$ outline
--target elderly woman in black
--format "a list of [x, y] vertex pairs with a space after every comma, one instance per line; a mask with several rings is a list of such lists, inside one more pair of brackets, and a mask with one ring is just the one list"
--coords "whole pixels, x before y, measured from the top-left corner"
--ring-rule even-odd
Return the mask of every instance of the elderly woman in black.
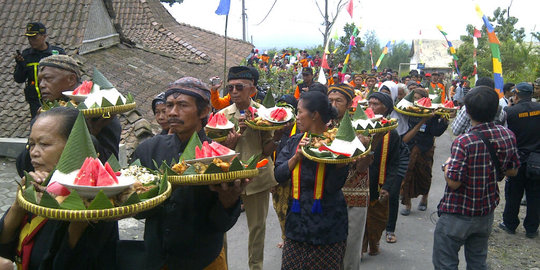
[[[327, 129], [327, 123], [332, 119], [337, 117], [337, 110], [331, 106], [326, 95], [322, 93], [310, 91], [302, 94], [298, 103], [297, 128], [302, 132], [291, 137], [287, 144], [278, 155], [275, 166], [275, 178], [280, 183], [291, 181], [291, 185], [293, 197], [289, 199], [289, 211], [286, 218], [285, 231], [286, 238], [282, 258], [282, 269], [339, 269], [342, 264], [345, 251], [348, 226], [347, 209], [345, 200], [341, 190], [346, 180], [348, 173], [348, 167], [343, 165], [331, 165], [321, 166], [317, 163], [304, 157], [299, 149], [310, 142], [304, 133], [321, 134]], [[322, 191], [322, 197], [318, 200], [314, 199], [315, 190]], [[322, 166], [324, 171], [320, 172]]]
[[[0, 254], [3, 258], [0, 261], [13, 260], [20, 269], [116, 269], [116, 243], [118, 239], [118, 229], [117, 222], [100, 222], [92, 225], [87, 222], [68, 222], [51, 220], [28, 213], [15, 201], [11, 207], [0, 220]], [[28, 173], [38, 183], [43, 182], [57, 164], [79, 112], [75, 108], [58, 107], [38, 115], [32, 125], [29, 140], [29, 152], [34, 171]]]

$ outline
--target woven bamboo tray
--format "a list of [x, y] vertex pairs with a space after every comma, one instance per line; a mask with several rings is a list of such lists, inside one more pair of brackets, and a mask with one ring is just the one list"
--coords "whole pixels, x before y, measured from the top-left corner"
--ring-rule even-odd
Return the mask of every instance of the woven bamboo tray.
[[356, 156], [340, 159], [333, 159], [321, 158], [313, 156], [304, 151], [304, 147], [302, 147], [302, 154], [307, 158], [318, 163], [333, 164], [344, 164], [352, 162], [369, 154], [371, 150], [371, 145], [369, 145], [369, 146], [366, 150], [366, 151]]
[[416, 113], [403, 110], [400, 109], [394, 106], [394, 110], [398, 112], [399, 113], [410, 116], [417, 117], [427, 117], [431, 116], [431, 113], [424, 114], [422, 113]]
[[361, 130], [357, 130], [355, 131], [360, 133], [363, 132], [367, 130], [370, 134], [381, 133], [389, 131], [394, 129], [398, 127], [398, 123], [394, 124], [395, 125], [380, 128], [368, 129]]
[[85, 116], [93, 117], [97, 117], [102, 116], [105, 118], [109, 118], [111, 114], [117, 114], [127, 112], [132, 110], [136, 107], [136, 103], [135, 102], [123, 105], [108, 106], [110, 107], [95, 108], [85, 109], [81, 110]]
[[250, 120], [246, 120], [245, 122], [247, 126], [255, 130], [269, 131], [278, 130], [284, 128], [286, 123], [281, 124], [277, 124], [270, 126], [259, 126], [255, 124], [251, 121]]
[[253, 169], [251, 170], [245, 170], [229, 172], [208, 174], [179, 175], [168, 176], [168, 180], [171, 184], [176, 185], [211, 185], [231, 182], [236, 179], [247, 178], [253, 177], [258, 175], [259, 173], [258, 169]]
[[28, 202], [22, 195], [21, 189], [17, 192], [17, 201], [21, 207], [27, 211], [39, 216], [42, 216], [50, 219], [66, 221], [96, 221], [108, 219], [119, 219], [132, 216], [137, 213], [152, 209], [166, 200], [171, 195], [172, 187], [169, 182], [168, 185], [167, 190], [161, 194], [150, 199], [134, 204], [106, 209], [94, 210], [78, 210], [56, 209], [44, 207]]

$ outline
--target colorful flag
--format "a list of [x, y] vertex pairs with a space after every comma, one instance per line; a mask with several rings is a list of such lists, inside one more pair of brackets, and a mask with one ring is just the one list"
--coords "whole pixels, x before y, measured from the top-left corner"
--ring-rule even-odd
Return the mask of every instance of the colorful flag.
[[391, 45], [392, 41], [388, 41], [388, 42], [384, 48], [381, 54], [374, 67], [375, 69], [379, 69], [378, 68], [380, 65], [384, 57], [388, 52], [388, 49]]
[[352, 19], [353, 17], [353, 0], [349, 0], [349, 2], [347, 6], [347, 11], [350, 15]]
[[450, 54], [452, 55], [453, 60], [456, 70], [457, 73], [460, 77], [460, 72], [458, 66], [458, 62], [457, 64], [458, 57], [457, 57], [455, 48], [454, 48], [452, 43], [448, 40], [447, 35], [447, 34], [443, 29], [441, 25], [436, 25], [437, 29], [442, 33], [448, 45], [450, 50]]
[[227, 15], [229, 14], [230, 6], [230, 0], [220, 0], [219, 6], [218, 7], [215, 12], [218, 15]]
[[500, 52], [500, 43], [498, 39], [495, 34], [494, 29], [492, 25], [489, 21], [486, 15], [480, 9], [479, 5], [476, 5], [476, 11], [478, 15], [483, 21], [487, 31], [488, 39], [492, 53], [493, 73], [495, 85], [495, 91], [499, 94], [499, 98], [503, 96], [503, 86], [504, 82], [502, 74], [502, 66]]
[[347, 69], [350, 56], [350, 51], [351, 53], [352, 46], [355, 46], [355, 39], [357, 36], [358, 32], [358, 28], [355, 28], [350, 38], [350, 43], [348, 47], [348, 49], [345, 54], [346, 54], [346, 57], [344, 61], [344, 65], [342, 71], [342, 73], [345, 73]]

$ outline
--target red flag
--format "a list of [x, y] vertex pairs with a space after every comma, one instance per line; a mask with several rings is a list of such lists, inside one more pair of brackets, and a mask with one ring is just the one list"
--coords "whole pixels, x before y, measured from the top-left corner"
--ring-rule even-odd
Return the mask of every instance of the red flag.
[[349, 46], [356, 46], [355, 42], [355, 38], [353, 34], [350, 39], [350, 43]]
[[349, 2], [347, 6], [347, 11], [350, 15], [352, 19], [353, 16], [353, 0], [349, 0]]
[[477, 38], [480, 38], [481, 36], [481, 31], [480, 31], [475, 28], [474, 31], [474, 32], [473, 36]]
[[321, 67], [325, 69], [330, 69], [330, 68], [327, 61], [327, 57], [326, 53], [324, 53], [322, 59]]

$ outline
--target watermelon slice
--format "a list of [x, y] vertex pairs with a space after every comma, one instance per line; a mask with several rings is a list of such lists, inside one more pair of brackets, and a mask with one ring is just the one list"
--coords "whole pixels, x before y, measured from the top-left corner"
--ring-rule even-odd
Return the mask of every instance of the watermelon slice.
[[426, 97], [427, 98], [421, 98], [421, 99], [417, 101], [417, 104], [424, 107], [429, 108], [432, 106], [431, 100], [430, 99]]
[[75, 89], [72, 93], [74, 95], [86, 95], [90, 94], [90, 92], [93, 86], [93, 82], [91, 81], [83, 81], [81, 85]]
[[195, 159], [197, 159], [204, 158], [204, 154], [202, 150], [200, 149], [198, 145], [196, 146], [195, 147]]
[[105, 166], [105, 169], [117, 184], [119, 183], [117, 178], [116, 175], [116, 174], [109, 164], [110, 163], [106, 162], [104, 168]]
[[373, 118], [375, 117], [375, 113], [373, 111], [369, 106], [365, 111], [365, 113], [368, 117], [369, 118]]
[[219, 113], [215, 115], [215, 118], [217, 118], [217, 125], [221, 126], [225, 126], [228, 122], [228, 120], [223, 113]]
[[280, 122], [285, 120], [287, 116], [287, 113], [285, 109], [283, 108], [276, 108], [270, 113], [270, 117], [272, 120]]
[[208, 145], [217, 153], [217, 156], [220, 156], [229, 154], [231, 151], [232, 150], [216, 142], [213, 142]]
[[212, 149], [209, 145], [207, 141], [204, 141], [202, 146], [202, 150], [204, 155], [204, 157], [210, 157], [214, 156], [212, 154]]
[[57, 196], [68, 196], [70, 193], [70, 191], [65, 187], [59, 183], [55, 181], [56, 182], [52, 182], [47, 188], [46, 191]]
[[207, 124], [207, 126], [212, 127], [214, 127], [215, 128], [217, 124], [217, 117], [215, 117], [212, 113], [209, 118], [209, 120]]
[[[116, 184], [115, 180], [113, 178], [105, 168], [106, 167], [100, 166], [99, 168], [97, 180], [95, 186], [110, 186]], [[100, 161], [96, 159], [95, 161], [99, 162]]]
[[86, 158], [74, 181], [74, 184], [78, 185], [87, 186], [95, 186], [95, 182], [98, 170], [94, 172], [95, 168], [96, 168], [93, 161], [93, 158], [87, 157], [89, 158]]
[[363, 100], [363, 97], [359, 95], [357, 97], [356, 95], [352, 101], [352, 105], [351, 106], [352, 108], [356, 108], [358, 104], [359, 101]]
[[453, 102], [449, 100], [450, 101], [445, 102], [444, 105], [445, 108], [454, 108], [455, 106]]

